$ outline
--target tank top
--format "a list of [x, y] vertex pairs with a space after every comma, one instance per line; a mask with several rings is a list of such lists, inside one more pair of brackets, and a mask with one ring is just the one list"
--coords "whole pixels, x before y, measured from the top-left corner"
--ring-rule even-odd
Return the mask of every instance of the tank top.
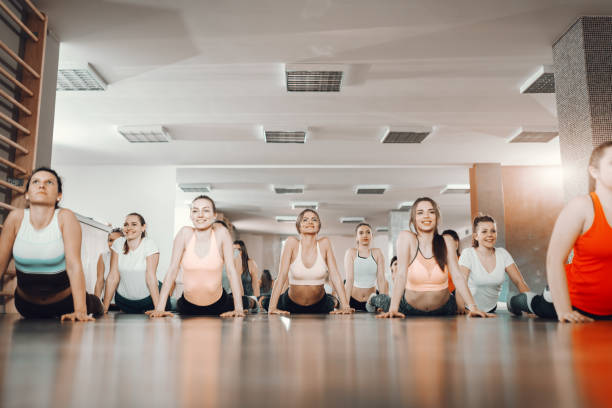
[[416, 257], [408, 267], [406, 285], [406, 289], [420, 292], [429, 291], [435, 291], [449, 288], [448, 287], [448, 268], [445, 266], [444, 270], [441, 269], [434, 256], [426, 259], [418, 248]]
[[47, 226], [39, 230], [34, 229], [30, 221], [30, 213], [29, 209], [25, 209], [22, 221], [13, 246], [13, 257], [15, 261], [16, 269], [23, 273], [38, 274], [54, 274], [66, 271], [64, 244], [62, 235], [58, 221], [58, 215], [59, 209], [55, 210], [52, 220]]
[[249, 271], [245, 271], [243, 270], [241, 277], [242, 284], [245, 296], [253, 296], [252, 277]]
[[290, 285], [324, 285], [328, 272], [327, 267], [320, 252], [319, 243], [316, 244], [317, 250], [317, 256], [314, 264], [310, 268], [306, 268], [302, 260], [301, 247], [301, 241], [298, 247], [298, 252], [294, 262], [290, 265], [289, 276], [289, 281]]
[[574, 245], [574, 256], [571, 264], [566, 266], [568, 288], [572, 306], [595, 315], [612, 315], [612, 228], [606, 218], [597, 194], [593, 191], [590, 195], [593, 202], [594, 214], [593, 224], [583, 235], [579, 236]]
[[356, 256], [354, 259], [354, 287], [359, 288], [371, 288], [376, 286], [376, 281], [378, 266], [373, 256], [372, 251], [370, 251], [370, 256], [366, 258], [359, 257], [359, 251], [357, 250]]
[[196, 235], [194, 232], [184, 251], [181, 263], [183, 273], [184, 295], [185, 299], [194, 304], [201, 306], [207, 306], [217, 301], [221, 296], [223, 290], [222, 285], [222, 276], [223, 262], [218, 249], [214, 230], [212, 230], [210, 239], [209, 250], [205, 257], [201, 258], [195, 253]]

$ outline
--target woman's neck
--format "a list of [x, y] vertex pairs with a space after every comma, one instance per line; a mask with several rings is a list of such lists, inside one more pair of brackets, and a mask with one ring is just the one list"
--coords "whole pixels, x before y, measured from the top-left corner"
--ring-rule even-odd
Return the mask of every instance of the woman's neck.
[[488, 248], [481, 245], [480, 245], [474, 249], [479, 253], [483, 255], [490, 255], [494, 253], [496, 249], [492, 248]]
[[53, 206], [45, 205], [31, 205], [29, 209], [30, 213], [30, 222], [34, 227], [36, 229], [40, 229], [45, 227], [50, 224], [55, 212], [55, 208]]
[[358, 252], [369, 252], [370, 250], [370, 244], [366, 245], [358, 244]]
[[135, 250], [140, 244], [142, 240], [142, 238], [140, 235], [138, 238], [134, 239], [127, 239], [128, 248], [131, 250]]
[[603, 207], [612, 208], [612, 190], [603, 186], [598, 182], [596, 185], [595, 192], [599, 199]]
[[309, 246], [313, 246], [316, 244], [317, 238], [316, 240], [317, 236], [316, 234], [300, 234], [300, 239], [302, 246], [306, 245]]
[[212, 225], [208, 227], [203, 229], [195, 229], [196, 239], [208, 240], [210, 238], [213, 228], [212, 230]]

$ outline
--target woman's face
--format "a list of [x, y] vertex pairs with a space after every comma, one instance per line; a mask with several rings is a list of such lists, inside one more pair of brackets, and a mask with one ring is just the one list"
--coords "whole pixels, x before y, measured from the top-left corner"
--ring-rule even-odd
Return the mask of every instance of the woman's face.
[[130, 215], [126, 217], [123, 227], [124, 233], [127, 240], [132, 240], [140, 238], [146, 229], [146, 225], [141, 224], [140, 218], [134, 215]]
[[39, 171], [33, 175], [30, 181], [29, 187], [26, 193], [26, 199], [29, 200], [30, 204], [47, 205], [55, 206], [55, 203], [61, 199], [61, 195], [58, 191], [58, 180], [52, 173], [45, 171]]
[[233, 244], [233, 254], [234, 258], [236, 258], [241, 257], [242, 251], [241, 253], [241, 248], [239, 244]]
[[109, 248], [110, 249], [114, 241], [118, 238], [122, 236], [119, 232], [113, 232], [108, 235], [108, 239], [107, 241]]
[[368, 226], [364, 225], [363, 225], [358, 228], [356, 235], [356, 238], [359, 245], [364, 246], [369, 246], [372, 239], [372, 234], [371, 230]]
[[493, 249], [496, 243], [497, 235], [495, 224], [491, 222], [479, 222], [476, 231], [473, 236], [478, 243], [478, 245], [488, 249]]
[[320, 227], [320, 222], [317, 215], [312, 212], [305, 212], [300, 223], [300, 234], [318, 234]]
[[591, 174], [599, 183], [599, 184], [608, 189], [612, 191], [612, 147], [607, 147], [604, 151], [600, 160], [599, 164], [599, 168], [590, 168]]
[[432, 203], [428, 201], [422, 201], [417, 204], [415, 215], [415, 224], [417, 231], [428, 232], [435, 230], [437, 223], [437, 218], [435, 209]]
[[392, 277], [394, 277], [397, 272], [398, 266], [398, 262], [396, 259], [391, 265], [390, 270], [391, 268]]
[[216, 215], [213, 209], [212, 203], [206, 199], [200, 199], [193, 201], [191, 206], [190, 217], [195, 228], [198, 229], [207, 229], [213, 224], [216, 219]]

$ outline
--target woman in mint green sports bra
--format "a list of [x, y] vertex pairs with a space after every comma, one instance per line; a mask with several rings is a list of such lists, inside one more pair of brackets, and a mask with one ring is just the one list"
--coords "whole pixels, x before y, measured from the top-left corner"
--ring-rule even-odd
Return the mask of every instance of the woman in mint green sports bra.
[[62, 195], [62, 181], [55, 171], [49, 168], [41, 167], [34, 171], [27, 183], [25, 197], [29, 204], [29, 209], [15, 209], [7, 216], [0, 237], [0, 280], [12, 256], [14, 258], [17, 272], [17, 287], [15, 293], [15, 305], [20, 314], [25, 317], [42, 318], [61, 317], [61, 320], [84, 321], [93, 320], [92, 315], [102, 314], [102, 304], [96, 296], [86, 293], [85, 280], [81, 259], [81, 226], [75, 215], [70, 210], [57, 207]]

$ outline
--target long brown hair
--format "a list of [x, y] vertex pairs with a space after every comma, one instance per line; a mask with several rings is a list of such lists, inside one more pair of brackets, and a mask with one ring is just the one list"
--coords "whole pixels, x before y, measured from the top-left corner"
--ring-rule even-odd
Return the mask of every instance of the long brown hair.
[[[146, 225], [145, 218], [144, 220], [143, 216], [138, 213], [133, 212], [127, 215], [126, 218], [130, 216], [134, 216], [138, 217], [140, 222], [142, 226]], [[123, 253], [127, 255], [129, 251], [129, 247], [126, 239], [123, 246]], [[146, 231], [142, 231], [141, 238], [145, 238], [146, 236]]]
[[251, 273], [249, 272], [248, 261], [249, 259], [247, 250], [246, 246], [242, 240], [237, 240], [233, 242], [234, 245], [238, 245], [240, 246], [241, 256], [242, 268], [244, 274], [244, 272]]
[[[608, 141], [602, 143], [593, 150], [589, 162], [589, 166], [594, 168], [599, 169], [600, 163], [605, 150], [609, 147], [612, 147], [612, 141]], [[589, 181], [589, 191], [591, 192], [595, 191], [596, 181], [591, 175], [588, 171]]]
[[434, 200], [428, 197], [420, 197], [412, 204], [410, 215], [410, 226], [414, 228], [414, 232], [418, 235], [418, 231], [416, 227], [416, 213], [418, 204], [425, 201], [431, 203], [436, 215], [436, 223], [434, 228], [433, 245], [433, 251], [436, 261], [441, 269], [444, 270], [446, 263], [447, 251], [446, 244], [443, 237], [438, 232], [438, 224], [441, 217], [438, 205]]

